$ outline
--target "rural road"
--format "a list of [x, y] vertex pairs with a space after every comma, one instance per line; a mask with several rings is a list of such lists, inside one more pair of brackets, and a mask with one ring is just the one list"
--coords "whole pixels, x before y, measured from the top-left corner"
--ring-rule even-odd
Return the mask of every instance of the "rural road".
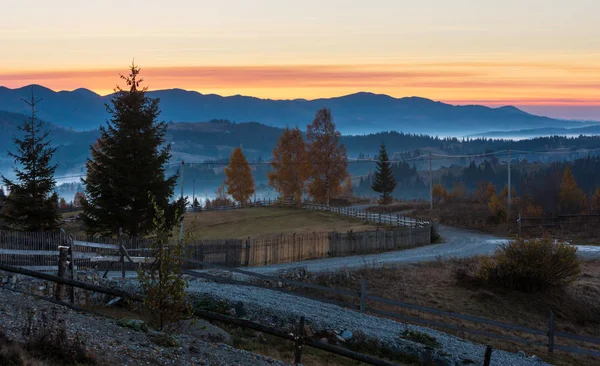
[[[309, 272], [333, 272], [345, 269], [356, 269], [361, 267], [370, 266], [380, 267], [386, 265], [397, 265], [433, 261], [439, 258], [446, 259], [454, 257], [467, 257], [479, 255], [491, 254], [499, 246], [508, 242], [507, 238], [501, 238], [488, 234], [476, 232], [440, 225], [439, 232], [443, 239], [443, 243], [398, 251], [366, 255], [320, 259], [274, 265], [259, 267], [252, 267], [246, 269], [257, 273], [268, 274], [283, 270], [287, 270], [304, 266]], [[592, 246], [577, 246], [582, 257], [587, 258], [600, 258], [600, 247]]]

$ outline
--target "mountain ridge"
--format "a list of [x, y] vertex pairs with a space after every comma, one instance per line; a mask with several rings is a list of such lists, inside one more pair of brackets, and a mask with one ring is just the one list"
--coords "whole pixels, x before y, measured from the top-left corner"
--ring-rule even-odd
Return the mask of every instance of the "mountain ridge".
[[[590, 124], [573, 121], [568, 121], [533, 115], [512, 106], [494, 108], [478, 105], [453, 105], [417, 96], [396, 98], [388, 95], [368, 92], [359, 92], [338, 97], [311, 99], [270, 99], [239, 95], [223, 96], [216, 94], [204, 94], [179, 88], [148, 91], [148, 97], [161, 99], [161, 119], [168, 122], [205, 121], [212, 119], [225, 119], [238, 122], [256, 121], [274, 127], [299, 126], [303, 127], [311, 122], [317, 110], [324, 107], [331, 108], [338, 129], [345, 134], [361, 134], [389, 130], [417, 133], [466, 135], [494, 130], [513, 130], [525, 128], [560, 127], [583, 127]], [[27, 113], [27, 105], [20, 100], [31, 95], [32, 86], [36, 98], [44, 98], [38, 109], [39, 117], [56, 125], [81, 130], [95, 129], [109, 118], [104, 104], [109, 102], [112, 94], [102, 96], [82, 87], [71, 91], [54, 91], [43, 86], [35, 84], [15, 89], [0, 87], [0, 110], [17, 113]]]

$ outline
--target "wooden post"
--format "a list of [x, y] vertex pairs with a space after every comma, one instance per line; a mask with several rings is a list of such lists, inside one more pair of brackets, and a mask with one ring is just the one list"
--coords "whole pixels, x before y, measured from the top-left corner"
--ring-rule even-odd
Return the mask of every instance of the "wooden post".
[[249, 236], [246, 240], [246, 244], [245, 261], [245, 266], [248, 267], [250, 262], [250, 255], [251, 241]]
[[[121, 250], [120, 262], [121, 264], [122, 277], [124, 280], [126, 276], [125, 269], [124, 256], [124, 252]], [[122, 240], [121, 242], [122, 234], [122, 228], [119, 228], [119, 245], [122, 246]]]
[[552, 310], [551, 309], [550, 314], [549, 328], [548, 335], [549, 340], [548, 347], [548, 351], [549, 353], [553, 353], [554, 345], [554, 314]]
[[[66, 272], [67, 267], [68, 247], [64, 246], [59, 246], [59, 251], [58, 270], [57, 277], [64, 277]], [[58, 283], [57, 282], [55, 294], [55, 299], [61, 301], [64, 297], [64, 284]]]
[[361, 281], [360, 303], [360, 311], [361, 313], [365, 313], [366, 311], [366, 302], [367, 290], [367, 286], [366, 279], [363, 278]]
[[383, 214], [379, 213], [379, 224], [383, 223], [382, 222], [382, 215]]
[[297, 365], [301, 364], [302, 349], [304, 341], [304, 332], [305, 318], [303, 315], [300, 319], [299, 327], [295, 338], [295, 357], [294, 364]]
[[[75, 280], [74, 267], [75, 266], [74, 259], [74, 241], [72, 235], [69, 235], [69, 240], [68, 238], [69, 244], [69, 263], [70, 275], [72, 280]], [[75, 287], [71, 285], [70, 292], [70, 300], [72, 304], [75, 304]]]
[[486, 348], [485, 354], [484, 357], [484, 366], [490, 366], [491, 360], [492, 351], [493, 351], [492, 347], [488, 345]]

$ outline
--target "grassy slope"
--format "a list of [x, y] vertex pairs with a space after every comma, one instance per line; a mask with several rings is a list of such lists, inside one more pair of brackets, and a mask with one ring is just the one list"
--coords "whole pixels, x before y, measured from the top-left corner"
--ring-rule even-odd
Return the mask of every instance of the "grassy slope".
[[240, 210], [203, 212], [192, 214], [187, 214], [184, 221], [184, 232], [192, 234], [194, 238], [208, 239], [258, 237], [276, 234], [307, 233], [329, 231], [357, 231], [372, 230], [377, 227], [361, 221], [344, 217], [339, 215], [321, 212], [281, 208], [249, 208]]
[[[184, 221], [184, 232], [198, 239], [227, 239], [231, 238], [260, 237], [278, 234], [305, 233], [332, 231], [339, 231], [343, 232], [351, 230], [355, 231], [374, 230], [376, 226], [357, 220], [330, 213], [282, 208], [249, 208], [240, 210], [191, 213], [186, 214]], [[84, 231], [81, 221], [64, 223], [63, 228], [70, 234], [83, 235]], [[80, 212], [71, 212], [63, 214], [63, 218], [73, 217]], [[180, 235], [178, 226], [175, 230], [175, 235]]]

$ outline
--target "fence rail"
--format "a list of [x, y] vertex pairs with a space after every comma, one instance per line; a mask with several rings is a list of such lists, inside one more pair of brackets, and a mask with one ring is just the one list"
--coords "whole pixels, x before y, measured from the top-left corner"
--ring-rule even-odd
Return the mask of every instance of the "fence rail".
[[[308, 201], [303, 201], [300, 206], [303, 209], [316, 211], [329, 212], [355, 219], [362, 220], [368, 222], [376, 223], [398, 227], [407, 227], [411, 228], [424, 227], [428, 227], [432, 224], [428, 221], [411, 218], [400, 215], [385, 214], [368, 212], [364, 210], [351, 207], [334, 207], [312, 203]], [[243, 204], [238, 204], [226, 206], [220, 206], [208, 208], [203, 208], [197, 212], [212, 211], [224, 211], [248, 208], [267, 207], [299, 207], [295, 201], [287, 199], [265, 199]]]
[[[409, 248], [430, 244], [431, 240], [431, 230], [425, 227], [400, 227], [394, 230], [378, 230], [359, 232], [322, 232], [316, 233], [276, 235], [269, 237], [238, 239], [196, 240], [186, 243], [187, 254], [189, 258], [205, 262], [225, 265], [231, 267], [267, 265], [333, 257], [370, 254]], [[62, 245], [71, 247], [73, 263], [79, 269], [114, 270], [115, 265], [119, 265], [122, 271], [136, 270], [139, 264], [152, 260], [151, 245], [153, 240], [122, 238], [123, 239], [66, 237], [59, 234], [33, 235], [28, 233], [8, 232], [0, 231], [0, 263], [42, 270], [51, 270], [56, 265], [58, 256], [58, 247]]]
[[[276, 288], [277, 291], [283, 291], [294, 295], [332, 303], [354, 309], [360, 309], [360, 312], [367, 312], [397, 319], [439, 328], [465, 332], [493, 338], [518, 342], [548, 348], [549, 353], [556, 349], [571, 353], [600, 357], [600, 351], [578, 347], [573, 347], [555, 344], [555, 338], [567, 339], [600, 345], [600, 337], [583, 336], [564, 332], [558, 332], [554, 331], [553, 313], [550, 317], [549, 330], [543, 330], [512, 324], [490, 319], [446, 311], [418, 305], [406, 303], [369, 294], [365, 280], [363, 280], [360, 291], [340, 289], [285, 279], [278, 277], [261, 274], [238, 268], [229, 268], [208, 263], [204, 263], [195, 261], [195, 264], [201, 265], [205, 268], [217, 268], [275, 283], [283, 283], [294, 287], [305, 288], [358, 299], [359, 305], [355, 303], [332, 300], [314, 295], [310, 296], [295, 292]], [[496, 333], [479, 329], [470, 328], [466, 326], [459, 326], [440, 321], [425, 319], [371, 307], [367, 307], [367, 301], [394, 306], [400, 308], [418, 311], [443, 317], [463, 320], [476, 324], [483, 324], [504, 329], [546, 338], [547, 342], [527, 340], [521, 337]], [[188, 275], [212, 280], [216, 282], [263, 287], [274, 289], [265, 284], [258, 284], [254, 282], [246, 282], [223, 277], [213, 276], [195, 271], [185, 271]]]

